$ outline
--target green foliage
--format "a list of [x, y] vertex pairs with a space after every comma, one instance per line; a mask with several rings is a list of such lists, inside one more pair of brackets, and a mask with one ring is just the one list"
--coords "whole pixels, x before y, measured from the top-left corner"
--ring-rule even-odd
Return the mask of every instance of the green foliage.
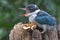
[[[23, 22], [24, 23], [28, 22], [27, 18], [22, 16], [19, 16], [24, 13], [26, 13], [18, 8], [24, 7], [29, 4], [34, 4], [38, 5], [41, 10], [45, 10], [46, 11], [53, 16], [56, 17], [57, 21], [60, 22], [60, 0], [0, 0], [0, 40], [8, 40], [8, 35], [9, 31], [13, 28], [14, 24], [18, 23], [19, 22]], [[3, 35], [3, 33], [4, 33], [4, 34]]]

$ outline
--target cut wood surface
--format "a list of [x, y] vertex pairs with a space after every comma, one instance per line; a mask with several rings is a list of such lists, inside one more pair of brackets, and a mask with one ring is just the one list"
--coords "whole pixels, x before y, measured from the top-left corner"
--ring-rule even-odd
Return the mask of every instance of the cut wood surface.
[[11, 31], [9, 35], [9, 40], [58, 40], [58, 36], [57, 32], [50, 30], [49, 30], [42, 34], [41, 33], [39, 30], [35, 29], [32, 31], [23, 29], [22, 27], [25, 25], [21, 23], [19, 23], [15, 25]]

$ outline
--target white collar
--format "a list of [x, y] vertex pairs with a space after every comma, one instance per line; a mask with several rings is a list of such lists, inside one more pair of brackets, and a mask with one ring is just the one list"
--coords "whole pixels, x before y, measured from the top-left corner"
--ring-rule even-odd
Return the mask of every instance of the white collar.
[[28, 17], [29, 16], [36, 14], [42, 10], [39, 9], [31, 13], [28, 13]]

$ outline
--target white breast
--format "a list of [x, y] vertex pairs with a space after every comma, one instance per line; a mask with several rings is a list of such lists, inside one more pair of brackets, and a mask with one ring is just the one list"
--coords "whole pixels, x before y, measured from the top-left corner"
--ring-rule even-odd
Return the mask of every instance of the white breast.
[[36, 14], [32, 14], [34, 15], [29, 16], [29, 22], [34, 22], [36, 20], [34, 20], [37, 15]]

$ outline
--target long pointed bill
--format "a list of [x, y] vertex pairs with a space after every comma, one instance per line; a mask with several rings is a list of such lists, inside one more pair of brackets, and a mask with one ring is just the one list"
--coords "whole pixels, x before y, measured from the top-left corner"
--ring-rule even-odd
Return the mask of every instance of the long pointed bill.
[[27, 16], [31, 15], [27, 13], [25, 14], [19, 15], [22, 16], [29, 17]]
[[23, 14], [23, 16], [27, 16], [26, 17], [30, 15], [31, 14], [25, 13], [27, 14]]
[[[29, 13], [25, 13], [27, 14], [22, 14], [22, 16], [26, 16], [26, 17], [30, 15]], [[18, 8], [25, 11], [28, 9], [24, 8]]]
[[26, 10], [26, 8], [20, 8], [18, 9], [25, 10]]

